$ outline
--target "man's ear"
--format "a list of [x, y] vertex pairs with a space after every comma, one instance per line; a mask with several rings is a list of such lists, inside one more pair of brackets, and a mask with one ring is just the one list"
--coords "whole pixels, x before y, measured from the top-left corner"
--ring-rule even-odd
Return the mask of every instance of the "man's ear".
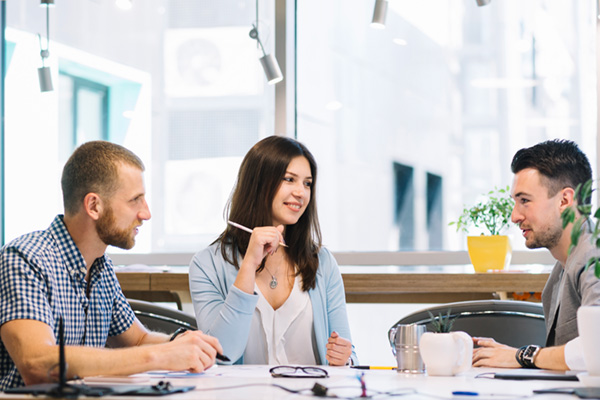
[[84, 198], [83, 204], [83, 208], [85, 212], [88, 216], [94, 220], [98, 220], [99, 219], [103, 209], [103, 204], [102, 200], [98, 194], [92, 192], [87, 194]]
[[565, 210], [567, 208], [572, 206], [575, 202], [574, 194], [575, 192], [573, 188], [567, 187], [561, 190], [560, 206], [561, 212]]

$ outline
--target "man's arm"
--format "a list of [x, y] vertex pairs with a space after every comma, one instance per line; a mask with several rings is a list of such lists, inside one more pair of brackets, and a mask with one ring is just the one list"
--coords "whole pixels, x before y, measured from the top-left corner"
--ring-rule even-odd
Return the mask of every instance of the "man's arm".
[[[474, 345], [479, 347], [474, 348], [473, 355], [473, 366], [478, 367], [520, 368], [520, 364], [516, 361], [516, 353], [518, 349], [498, 343], [494, 339], [474, 337], [473, 339]], [[569, 370], [565, 360], [564, 351], [565, 345], [541, 348], [534, 361], [536, 366], [541, 369], [558, 370]]]
[[157, 332], [151, 332], [146, 329], [136, 317], [131, 327], [121, 334], [116, 336], [109, 337], [107, 340], [107, 347], [114, 348], [120, 348], [144, 345], [153, 344], [159, 344], [168, 342], [171, 336]]
[[553, 370], [560, 370], [564, 371], [569, 370], [565, 360], [565, 344], [560, 346], [553, 346], [540, 349], [539, 353], [535, 359], [535, 365], [539, 368]]
[[[172, 342], [164, 342], [165, 335], [155, 334], [146, 334], [136, 346], [131, 344], [132, 339], [140, 336], [134, 331], [141, 328], [137, 324], [122, 334], [115, 342], [129, 347], [114, 349], [80, 346], [65, 346], [65, 354], [68, 365], [67, 378], [101, 375], [127, 375], [156, 369], [177, 370], [188, 370], [192, 372], [200, 372], [214, 364], [216, 353], [222, 351], [217, 339], [196, 331], [180, 335]], [[10, 356], [15, 363], [26, 384], [40, 383], [49, 381], [49, 371], [54, 370], [58, 363], [58, 347], [51, 327], [42, 322], [34, 320], [12, 320], [0, 326], [0, 336]], [[155, 340], [163, 340], [162, 344], [151, 344]]]

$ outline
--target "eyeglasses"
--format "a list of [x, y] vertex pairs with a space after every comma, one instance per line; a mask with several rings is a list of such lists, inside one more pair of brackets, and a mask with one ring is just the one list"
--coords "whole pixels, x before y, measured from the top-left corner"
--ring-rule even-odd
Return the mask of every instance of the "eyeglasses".
[[269, 371], [273, 377], [301, 378], [328, 378], [328, 372], [322, 368], [314, 367], [288, 366], [277, 366], [270, 369]]

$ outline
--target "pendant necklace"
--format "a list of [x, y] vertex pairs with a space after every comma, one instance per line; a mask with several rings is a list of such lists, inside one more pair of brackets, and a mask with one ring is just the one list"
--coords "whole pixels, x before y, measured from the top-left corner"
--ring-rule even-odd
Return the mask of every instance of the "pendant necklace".
[[278, 282], [276, 277], [270, 271], [265, 264], [265, 268], [267, 271], [271, 276], [271, 280], [269, 284], [269, 285], [271, 289], [275, 289], [278, 285]]

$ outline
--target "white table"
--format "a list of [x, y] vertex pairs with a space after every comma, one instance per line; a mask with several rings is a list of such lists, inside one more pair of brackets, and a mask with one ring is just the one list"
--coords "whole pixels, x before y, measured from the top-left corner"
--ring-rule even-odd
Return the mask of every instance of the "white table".
[[[367, 393], [394, 391], [398, 393], [410, 393], [401, 397], [376, 396], [375, 399], [392, 398], [398, 399], [469, 400], [499, 400], [530, 397], [534, 389], [583, 386], [580, 382], [531, 380], [521, 381], [480, 378], [474, 377], [484, 372], [507, 371], [478, 368], [474, 368], [461, 375], [452, 377], [432, 377], [425, 375], [410, 375], [398, 373], [392, 370], [371, 370], [365, 371], [341, 367], [326, 367], [330, 374], [329, 378], [321, 379], [272, 378], [269, 373], [269, 366], [218, 366], [199, 376], [189, 378], [169, 376], [165, 378], [175, 386], [196, 385], [196, 390], [186, 393], [170, 395], [162, 398], [177, 400], [226, 399], [239, 400], [264, 399], [286, 399], [309, 398], [309, 396], [290, 393], [270, 385], [275, 384], [292, 389], [311, 389], [316, 381], [329, 388], [329, 392], [339, 396], [360, 398], [361, 390], [357, 375], [364, 371]], [[536, 400], [548, 400], [577, 399], [574, 395], [536, 395], [530, 398]], [[465, 391], [478, 392], [480, 396], [453, 396], [452, 391]], [[104, 397], [109, 400], [126, 399], [149, 400], [148, 397], [133, 397]], [[22, 399], [28, 396], [20, 396], [0, 394], [0, 399]], [[166, 377], [154, 376], [152, 382]]]

